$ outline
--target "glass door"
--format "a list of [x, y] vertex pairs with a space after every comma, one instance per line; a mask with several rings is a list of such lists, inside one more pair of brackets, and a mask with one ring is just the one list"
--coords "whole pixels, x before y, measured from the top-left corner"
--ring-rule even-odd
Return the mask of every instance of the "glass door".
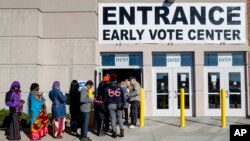
[[192, 87], [191, 68], [182, 68], [178, 69], [173, 69], [174, 83], [173, 81], [174, 87], [173, 86], [174, 92], [174, 116], [180, 116], [180, 89], [183, 88], [184, 88], [185, 100], [185, 115], [188, 116], [192, 116]]
[[205, 115], [208, 116], [220, 116], [221, 114], [221, 101], [220, 92], [223, 87], [226, 91], [226, 98], [227, 116], [245, 116], [245, 93], [244, 68], [206, 68], [205, 71]]
[[153, 108], [154, 106], [153, 115], [156, 116], [173, 116], [173, 104], [171, 98], [172, 100], [172, 80], [172, 72], [173, 71], [164, 69], [165, 70], [158, 69], [154, 71], [153, 76]]
[[220, 111], [220, 91], [223, 86], [224, 83], [223, 70], [216, 68], [207, 68], [205, 72], [205, 97], [205, 115], [208, 116], [219, 116], [221, 112]]
[[172, 68], [168, 69], [158, 69], [154, 70], [153, 75], [153, 108], [154, 106], [153, 115], [156, 116], [180, 116], [180, 88], [184, 88], [185, 90], [185, 100], [186, 112], [186, 116], [192, 116], [192, 97], [191, 72], [191, 68], [181, 68], [179, 69], [175, 68]]
[[227, 104], [227, 112], [229, 116], [245, 116], [245, 96], [246, 94], [244, 76], [244, 69], [240, 68], [235, 68], [231, 69], [226, 69], [225, 71], [226, 77], [226, 88], [227, 96], [226, 94]]

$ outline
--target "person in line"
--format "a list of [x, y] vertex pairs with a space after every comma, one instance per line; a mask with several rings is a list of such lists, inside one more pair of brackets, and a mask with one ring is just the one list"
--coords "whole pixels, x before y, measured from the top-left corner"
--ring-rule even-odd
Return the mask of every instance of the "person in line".
[[52, 120], [53, 130], [53, 136], [56, 138], [63, 138], [63, 134], [65, 127], [66, 108], [66, 102], [67, 98], [60, 90], [60, 83], [57, 81], [56, 80], [53, 84], [52, 89], [49, 93], [49, 98], [51, 99], [52, 103], [52, 107], [51, 112], [52, 110], [52, 114], [53, 122]]
[[98, 94], [95, 99], [94, 101], [94, 105], [95, 119], [96, 120], [98, 125], [97, 126], [97, 136], [101, 136], [105, 134], [103, 134], [103, 129], [105, 117], [106, 110], [104, 102], [103, 97], [102, 95]]
[[128, 81], [122, 81], [121, 83], [121, 87], [123, 91], [125, 100], [124, 111], [125, 116], [124, 114], [125, 121], [125, 125], [128, 125], [128, 115], [129, 101], [128, 92], [129, 94], [128, 89], [126, 85], [126, 82]]
[[[103, 77], [103, 79], [98, 86], [98, 96], [102, 97], [103, 100], [105, 96], [105, 92], [104, 92], [108, 85], [109, 85], [110, 81], [110, 76], [111, 75], [107, 74]], [[109, 128], [110, 119], [108, 107], [105, 102], [104, 104], [105, 111], [104, 115], [105, 115], [104, 119], [104, 123], [103, 127], [104, 125], [103, 129], [104, 128], [103, 130], [106, 132], [108, 132]]]
[[23, 100], [21, 100], [21, 92], [20, 87], [21, 87], [19, 82], [18, 81], [14, 81], [11, 86], [9, 91], [6, 94], [5, 99], [5, 103], [9, 108], [9, 117], [10, 123], [7, 129], [7, 139], [10, 140], [21, 140], [20, 129], [20, 118], [22, 110], [23, 104], [26, 102]]
[[49, 121], [48, 118], [46, 111], [45, 99], [44, 98], [41, 92], [39, 92], [39, 84], [35, 83], [32, 83], [30, 87], [30, 92], [29, 94], [27, 104], [28, 102], [28, 107], [30, 116], [31, 130], [30, 139], [33, 140], [39, 140], [48, 133], [48, 128], [47, 126]]
[[89, 90], [92, 89], [93, 85], [93, 82], [90, 80], [88, 80], [83, 88], [81, 89], [80, 94], [80, 107], [82, 119], [81, 132], [81, 141], [91, 141], [93, 140], [88, 137], [87, 138], [88, 127], [90, 114], [91, 108], [91, 104], [92, 100], [89, 98], [88, 93]]
[[117, 75], [115, 74], [111, 74], [110, 77], [110, 82], [111, 82], [107, 88], [105, 90], [105, 103], [107, 103], [111, 119], [112, 131], [112, 137], [115, 138], [117, 137], [117, 133], [116, 122], [117, 121], [116, 116], [118, 119], [118, 120], [120, 128], [120, 136], [123, 137], [124, 137], [124, 127], [122, 119], [122, 114], [124, 103], [125, 103], [124, 94], [121, 87], [117, 85]]
[[139, 109], [140, 95], [141, 86], [140, 85], [137, 81], [136, 78], [132, 76], [133, 77], [130, 77], [131, 82], [132, 86], [132, 89], [128, 96], [129, 96], [129, 97], [131, 104], [131, 126], [130, 124], [129, 128], [131, 128], [131, 129], [136, 127], [137, 125], [138, 111]]
[[[131, 110], [130, 109], [131, 105], [129, 97], [129, 93], [132, 91], [132, 87], [131, 83], [129, 79], [126, 79], [125, 81], [127, 89], [126, 95], [127, 97], [126, 103], [128, 104], [127, 111], [129, 112], [127, 113], [128, 117], [131, 117]], [[126, 106], [125, 107], [126, 109]]]
[[80, 118], [79, 120], [80, 116], [80, 100], [79, 102], [80, 97], [80, 93], [78, 89], [79, 89], [79, 85], [77, 81], [78, 80], [74, 80], [71, 82], [69, 94], [70, 96], [70, 102], [69, 109], [71, 116], [70, 126], [71, 130], [71, 134], [77, 136], [78, 122], [79, 124]]

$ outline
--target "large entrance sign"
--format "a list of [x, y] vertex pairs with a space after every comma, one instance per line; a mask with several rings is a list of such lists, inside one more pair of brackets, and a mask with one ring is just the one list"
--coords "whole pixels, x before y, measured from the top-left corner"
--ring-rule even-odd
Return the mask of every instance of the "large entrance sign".
[[116, 3], [118, 4], [110, 3], [101, 3], [99, 6], [99, 27], [98, 31], [99, 35], [99, 44], [106, 44], [129, 43], [196, 43], [200, 44], [205, 43], [211, 43], [218, 44], [222, 43], [231, 44], [244, 44], [246, 41], [246, 18], [245, 3], [225, 3], [221, 4], [215, 3], [174, 3], [170, 5], [164, 5], [161, 3]]

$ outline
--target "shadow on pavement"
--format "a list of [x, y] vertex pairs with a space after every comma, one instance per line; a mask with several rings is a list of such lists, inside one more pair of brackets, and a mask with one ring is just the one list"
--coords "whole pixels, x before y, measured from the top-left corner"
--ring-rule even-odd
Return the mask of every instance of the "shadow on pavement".
[[[233, 121], [229, 119], [227, 119], [227, 123], [228, 122], [241, 125], [248, 124], [250, 124], [250, 120], [249, 123], [244, 123], [236, 121]], [[219, 121], [221, 121], [221, 119], [219, 118], [209, 118], [211, 119]], [[249, 119], [249, 117], [244, 118], [247, 119]]]
[[208, 125], [216, 127], [222, 127], [220, 125], [210, 124], [212, 123], [207, 123], [195, 120], [187, 119], [186, 120], [186, 121], [193, 122], [193, 123], [197, 123], [201, 124]]
[[179, 127], [181, 126], [171, 123], [169, 123], [159, 120], [146, 118], [146, 120], [160, 123], [166, 124], [172, 126]]

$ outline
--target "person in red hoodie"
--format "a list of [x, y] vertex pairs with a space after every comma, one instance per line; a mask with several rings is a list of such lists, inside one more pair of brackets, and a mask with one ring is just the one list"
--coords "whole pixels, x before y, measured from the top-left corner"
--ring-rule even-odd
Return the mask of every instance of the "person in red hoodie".
[[117, 122], [116, 116], [118, 119], [118, 120], [120, 128], [120, 136], [123, 137], [124, 137], [124, 127], [122, 119], [122, 114], [123, 108], [125, 103], [124, 94], [121, 87], [117, 85], [117, 75], [115, 74], [111, 74], [110, 77], [110, 82], [109, 86], [105, 89], [105, 97], [104, 101], [108, 106], [109, 111], [111, 119], [112, 131], [112, 137], [116, 138], [117, 136], [116, 131], [117, 133], [116, 124], [116, 120]]

